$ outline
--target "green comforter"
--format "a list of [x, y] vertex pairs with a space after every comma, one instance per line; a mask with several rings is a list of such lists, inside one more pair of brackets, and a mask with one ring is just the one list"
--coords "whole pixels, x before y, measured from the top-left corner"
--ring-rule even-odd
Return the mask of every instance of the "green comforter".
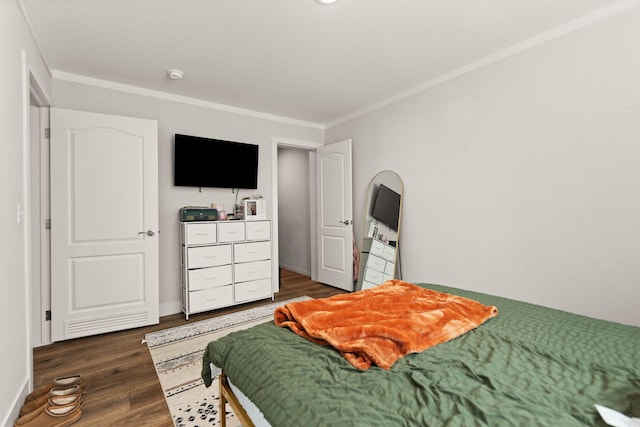
[[500, 314], [474, 330], [451, 341], [401, 359], [388, 371], [373, 367], [365, 372], [355, 369], [334, 349], [313, 344], [287, 329], [277, 327], [271, 322], [231, 334], [208, 345], [203, 359], [203, 378], [206, 385], [211, 383], [209, 362], [223, 369], [233, 383], [259, 407], [272, 426], [504, 426], [604, 426], [593, 405], [598, 404], [620, 411], [629, 416], [640, 417], [640, 328], [590, 318], [508, 299], [436, 285], [421, 285], [435, 290], [459, 295], [498, 307]]

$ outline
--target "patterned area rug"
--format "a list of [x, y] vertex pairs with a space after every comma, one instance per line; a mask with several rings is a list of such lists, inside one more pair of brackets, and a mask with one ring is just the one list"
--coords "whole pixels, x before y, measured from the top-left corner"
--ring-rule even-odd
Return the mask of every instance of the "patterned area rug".
[[[203, 352], [208, 343], [234, 331], [245, 329], [264, 322], [272, 321], [274, 309], [289, 302], [309, 299], [309, 297], [302, 297], [250, 309], [152, 333], [146, 334], [145, 338], [170, 411], [176, 427], [189, 427], [219, 425], [219, 396], [217, 375], [211, 387], [206, 388], [200, 376]], [[228, 405], [226, 409], [227, 426], [232, 427], [241, 425]]]

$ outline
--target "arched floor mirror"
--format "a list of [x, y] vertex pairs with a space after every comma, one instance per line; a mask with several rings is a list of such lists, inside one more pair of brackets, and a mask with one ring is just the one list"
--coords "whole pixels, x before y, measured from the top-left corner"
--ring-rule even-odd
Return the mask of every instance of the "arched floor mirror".
[[369, 185], [365, 207], [358, 278], [356, 290], [368, 289], [383, 283], [388, 280], [399, 277], [399, 241], [403, 194], [404, 188], [402, 179], [395, 171], [385, 170], [374, 176]]

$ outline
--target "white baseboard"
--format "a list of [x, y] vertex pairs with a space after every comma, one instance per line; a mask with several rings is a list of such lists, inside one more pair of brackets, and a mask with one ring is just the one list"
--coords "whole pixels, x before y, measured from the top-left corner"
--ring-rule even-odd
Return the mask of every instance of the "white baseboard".
[[29, 392], [29, 383], [28, 379], [26, 379], [21, 389], [15, 397], [13, 403], [11, 411], [5, 415], [5, 417], [2, 422], [2, 427], [12, 427], [16, 419], [17, 419], [24, 400]]

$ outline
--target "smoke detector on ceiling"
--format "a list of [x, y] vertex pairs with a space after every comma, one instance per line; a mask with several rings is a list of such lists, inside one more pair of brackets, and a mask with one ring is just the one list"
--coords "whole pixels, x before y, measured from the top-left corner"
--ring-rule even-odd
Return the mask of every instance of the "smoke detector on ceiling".
[[316, 2], [317, 3], [323, 5], [329, 5], [335, 3], [336, 0], [315, 0]]
[[183, 78], [184, 76], [184, 72], [180, 70], [176, 69], [171, 69], [167, 70], [168, 77], [174, 80], [179, 80]]

